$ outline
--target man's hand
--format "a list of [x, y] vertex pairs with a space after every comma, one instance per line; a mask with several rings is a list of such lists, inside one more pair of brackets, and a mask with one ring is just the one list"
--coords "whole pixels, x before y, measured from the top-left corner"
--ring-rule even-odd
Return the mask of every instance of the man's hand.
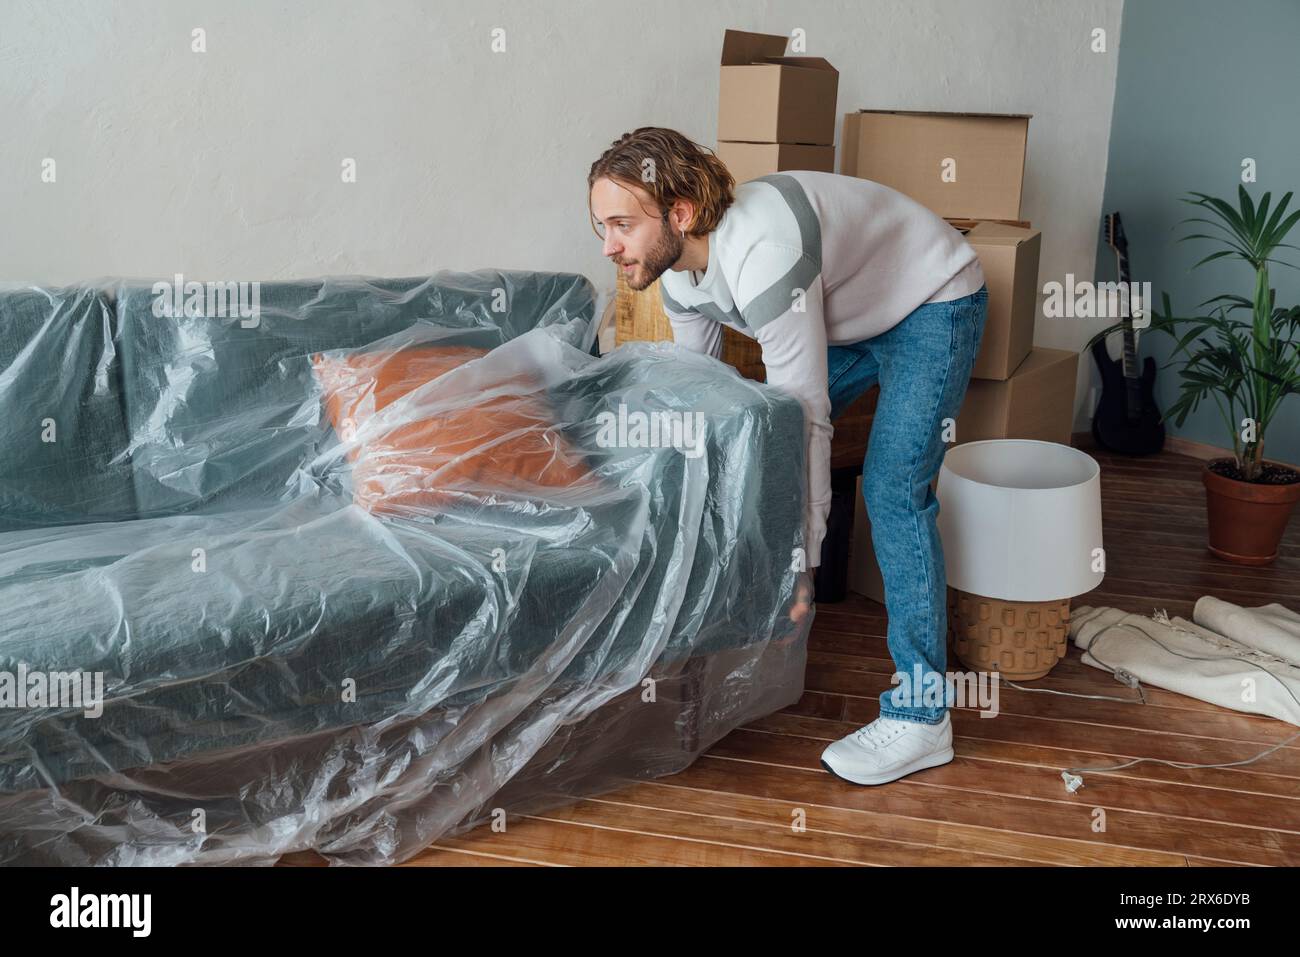
[[802, 622], [811, 609], [814, 591], [814, 579], [815, 569], [799, 573], [795, 586], [793, 602], [791, 609], [791, 620], [797, 624]]
[[[798, 574], [796, 579], [790, 614], [791, 621], [795, 625], [801, 624], [812, 609], [814, 585], [814, 571], [806, 571]], [[796, 628], [785, 638], [774, 643], [779, 647], [784, 647], [792, 643], [801, 634], [801, 629]]]

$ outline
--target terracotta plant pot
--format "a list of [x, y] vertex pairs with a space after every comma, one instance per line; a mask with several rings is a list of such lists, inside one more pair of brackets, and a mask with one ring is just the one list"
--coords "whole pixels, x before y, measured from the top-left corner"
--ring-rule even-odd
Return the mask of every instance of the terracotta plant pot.
[[[1246, 482], [1222, 476], [1212, 471], [1208, 462], [1201, 475], [1206, 488], [1209, 532], [1209, 550], [1218, 557], [1232, 563], [1257, 566], [1269, 564], [1276, 559], [1280, 542], [1296, 502], [1300, 499], [1300, 482], [1288, 484], [1265, 484]], [[1289, 468], [1281, 463], [1267, 463], [1282, 468]]]

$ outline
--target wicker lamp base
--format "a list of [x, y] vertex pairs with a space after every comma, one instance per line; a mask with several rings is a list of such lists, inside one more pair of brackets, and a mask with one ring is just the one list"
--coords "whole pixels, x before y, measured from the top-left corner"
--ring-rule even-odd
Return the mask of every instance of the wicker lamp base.
[[1005, 601], [972, 594], [948, 587], [948, 636], [950, 647], [964, 667], [979, 671], [995, 671], [1012, 680], [1030, 680], [1046, 676], [1066, 652], [1069, 627], [1069, 599], [1046, 602], [1027, 602]]

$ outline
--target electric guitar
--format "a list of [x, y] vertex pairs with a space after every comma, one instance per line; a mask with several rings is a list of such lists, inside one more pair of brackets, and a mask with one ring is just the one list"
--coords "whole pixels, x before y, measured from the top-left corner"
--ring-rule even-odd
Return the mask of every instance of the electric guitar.
[[[1093, 344], [1092, 353], [1102, 377], [1102, 391], [1092, 422], [1092, 434], [1099, 445], [1114, 452], [1129, 455], [1144, 455], [1156, 453], [1164, 446], [1165, 430], [1153, 393], [1156, 371], [1155, 361], [1149, 356], [1144, 359], [1140, 371], [1137, 360], [1136, 337], [1128, 307], [1129, 298], [1126, 294], [1120, 299], [1125, 305], [1122, 360], [1111, 359], [1103, 339]], [[1123, 289], [1129, 289], [1130, 275], [1127, 241], [1123, 229], [1120, 214], [1116, 212], [1104, 216], [1105, 241], [1116, 252], [1118, 276]], [[1152, 304], [1142, 303], [1143, 308], [1149, 310]]]

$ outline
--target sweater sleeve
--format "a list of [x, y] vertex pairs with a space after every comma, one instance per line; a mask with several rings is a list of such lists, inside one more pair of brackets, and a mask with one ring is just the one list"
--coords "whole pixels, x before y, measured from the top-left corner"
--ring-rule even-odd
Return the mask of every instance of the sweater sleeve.
[[828, 355], [820, 266], [800, 250], [775, 244], [757, 246], [745, 259], [737, 289], [737, 305], [761, 346], [768, 382], [798, 399], [805, 414], [807, 492], [804, 521], [808, 568], [818, 568], [830, 505], [830, 453], [832, 434], [827, 366]]

